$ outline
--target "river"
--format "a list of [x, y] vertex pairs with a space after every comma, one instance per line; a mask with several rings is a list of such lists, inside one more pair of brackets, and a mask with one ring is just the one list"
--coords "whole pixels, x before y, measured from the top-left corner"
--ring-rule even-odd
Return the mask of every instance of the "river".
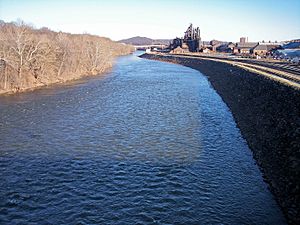
[[137, 58], [138, 52], [133, 55], [120, 57], [111, 72], [103, 76], [88, 78], [62, 85], [56, 85], [26, 93], [0, 97], [0, 224], [278, 224], [286, 223], [281, 211], [263, 178], [253, 158], [251, 151], [242, 137], [229, 109], [204, 76], [198, 71], [179, 65]]

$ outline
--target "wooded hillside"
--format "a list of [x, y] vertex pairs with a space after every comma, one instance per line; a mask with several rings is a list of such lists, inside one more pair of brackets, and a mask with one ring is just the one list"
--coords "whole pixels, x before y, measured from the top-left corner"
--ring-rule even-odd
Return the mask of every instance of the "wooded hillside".
[[72, 34], [52, 31], [47, 28], [35, 29], [21, 22], [15, 23], [6, 23], [2, 21], [0, 24], [0, 93], [21, 91], [21, 90], [74, 79], [87, 75], [93, 75], [105, 72], [112, 67], [113, 60], [116, 56], [128, 54], [133, 51], [133, 47], [111, 41], [110, 39], [87, 34]]
[[123, 39], [118, 41], [119, 43], [123, 43], [133, 45], [152, 45], [156, 44], [169, 45], [172, 40], [168, 39], [152, 39], [145, 37], [136, 36], [136, 37], [129, 38], [127, 39]]

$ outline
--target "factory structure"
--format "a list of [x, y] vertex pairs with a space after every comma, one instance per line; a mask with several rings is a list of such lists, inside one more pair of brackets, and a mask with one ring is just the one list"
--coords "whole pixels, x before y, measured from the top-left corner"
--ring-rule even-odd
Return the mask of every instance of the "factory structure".
[[186, 51], [193, 52], [198, 52], [200, 51], [202, 47], [201, 40], [200, 31], [199, 27], [194, 28], [192, 24], [190, 24], [190, 25], [184, 33], [184, 37], [183, 38], [179, 38], [177, 37], [171, 41], [170, 45], [169, 47], [171, 51], [176, 52], [188, 52]]
[[276, 41], [274, 42], [268, 41], [270, 42], [261, 41], [263, 42], [249, 42], [247, 37], [241, 37], [239, 42], [234, 43], [215, 40], [207, 41], [201, 41], [200, 31], [199, 27], [194, 28], [191, 23], [185, 32], [182, 38], [177, 37], [170, 42], [169, 47], [165, 49], [171, 53], [178, 54], [192, 52], [200, 52], [206, 54], [221, 53], [225, 53], [244, 56], [260, 57], [264, 57], [272, 55], [276, 52], [275, 51], [282, 48], [282, 43]]

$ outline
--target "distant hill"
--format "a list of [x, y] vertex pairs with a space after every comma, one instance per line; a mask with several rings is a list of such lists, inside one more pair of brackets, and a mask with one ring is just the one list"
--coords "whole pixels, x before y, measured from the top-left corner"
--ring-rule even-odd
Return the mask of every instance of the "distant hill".
[[131, 38], [120, 40], [117, 42], [122, 43], [134, 45], [149, 45], [158, 44], [169, 45], [169, 44], [171, 40], [169, 39], [153, 39], [145, 37], [136, 36]]

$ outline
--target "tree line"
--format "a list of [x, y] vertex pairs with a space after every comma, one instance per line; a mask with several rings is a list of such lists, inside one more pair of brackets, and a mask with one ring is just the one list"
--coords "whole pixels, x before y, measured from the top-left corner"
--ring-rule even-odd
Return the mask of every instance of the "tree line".
[[0, 21], [0, 93], [11, 91], [19, 91], [25, 89], [78, 78], [87, 75], [93, 75], [105, 72], [112, 67], [113, 60], [116, 56], [128, 54], [133, 51], [132, 46], [126, 45], [111, 41], [110, 39], [88, 34], [74, 34], [52, 31], [47, 28], [35, 29], [23, 22], [7, 23]]

